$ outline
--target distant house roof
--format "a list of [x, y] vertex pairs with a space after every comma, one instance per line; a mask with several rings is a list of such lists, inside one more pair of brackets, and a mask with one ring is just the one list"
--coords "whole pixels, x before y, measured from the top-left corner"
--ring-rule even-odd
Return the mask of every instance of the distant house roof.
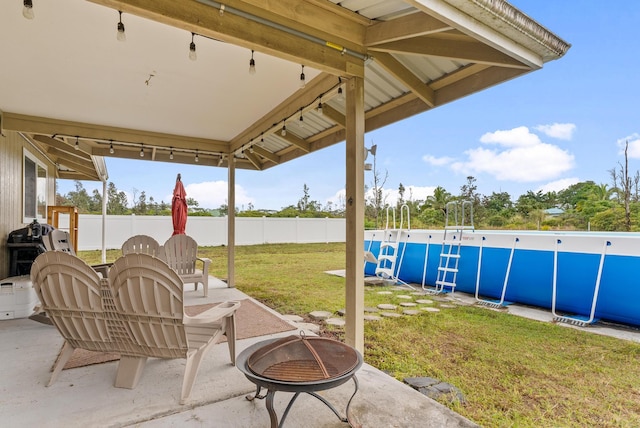
[[564, 210], [560, 208], [554, 207], [555, 208], [551, 208], [544, 210], [545, 214], [551, 216], [556, 216], [560, 215], [564, 213]]

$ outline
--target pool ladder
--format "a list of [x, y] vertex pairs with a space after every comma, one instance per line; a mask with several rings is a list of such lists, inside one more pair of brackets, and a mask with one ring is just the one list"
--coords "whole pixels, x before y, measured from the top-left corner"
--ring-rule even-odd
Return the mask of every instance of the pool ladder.
[[[464, 201], [460, 204], [457, 202], [449, 202], [446, 206], [444, 236], [441, 249], [439, 264], [437, 270], [437, 277], [434, 288], [426, 289], [425, 292], [429, 294], [439, 294], [449, 292], [453, 293], [457, 284], [457, 276], [461, 252], [460, 253], [463, 234], [465, 230], [474, 230], [473, 221], [473, 206], [471, 201]], [[458, 206], [461, 205], [461, 216], [458, 218]], [[455, 224], [448, 225], [451, 218]], [[469, 220], [469, 224], [465, 224], [466, 220]]]
[[[386, 216], [386, 225], [383, 239], [380, 245], [380, 250], [377, 259], [377, 265], [375, 271], [376, 276], [382, 279], [386, 282], [396, 285], [399, 283], [414, 289], [414, 288], [399, 278], [398, 275], [403, 261], [405, 248], [410, 235], [410, 212], [408, 206], [405, 204], [400, 207], [400, 224], [398, 229], [395, 228], [396, 224], [395, 210], [391, 207], [387, 207]], [[407, 230], [404, 229], [405, 214], [406, 212]], [[393, 223], [390, 229], [389, 225], [390, 219]]]

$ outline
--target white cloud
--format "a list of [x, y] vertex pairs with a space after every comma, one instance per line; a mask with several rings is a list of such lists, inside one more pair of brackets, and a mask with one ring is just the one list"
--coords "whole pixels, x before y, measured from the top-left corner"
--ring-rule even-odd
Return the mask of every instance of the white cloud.
[[448, 157], [442, 157], [438, 158], [431, 155], [424, 155], [422, 158], [423, 161], [428, 164], [434, 166], [440, 166], [448, 164], [454, 161], [454, 158]]
[[580, 179], [576, 177], [569, 177], [571, 178], [566, 178], [550, 182], [538, 188], [536, 191], [542, 191], [543, 193], [552, 192], [558, 192], [562, 190], [566, 189], [572, 185], [580, 182]]
[[556, 123], [549, 125], [539, 125], [534, 128], [541, 132], [550, 137], [563, 140], [571, 140], [574, 132], [576, 128], [576, 125], [571, 123]]
[[480, 142], [487, 144], [496, 144], [508, 147], [518, 147], [535, 146], [541, 143], [541, 142], [538, 136], [530, 132], [528, 128], [523, 126], [508, 130], [500, 130], [493, 132], [486, 133], [480, 137]]
[[640, 134], [634, 133], [628, 136], [617, 140], [617, 144], [620, 149], [619, 154], [624, 154], [625, 145], [628, 141], [629, 144], [628, 153], [628, 157], [631, 158], [636, 159], [640, 158]]
[[340, 189], [331, 197], [327, 199], [326, 203], [330, 202], [332, 203], [334, 207], [342, 207], [345, 205], [346, 195], [346, 190], [344, 189]]
[[553, 179], [570, 170], [574, 167], [574, 156], [569, 152], [551, 144], [543, 143], [536, 134], [532, 134], [527, 127], [519, 127], [511, 130], [501, 131], [484, 134], [481, 138], [481, 142], [498, 144], [505, 147], [493, 149], [488, 149], [481, 147], [464, 151], [468, 159], [463, 162], [456, 162], [452, 164], [452, 170], [467, 175], [483, 173], [489, 174], [499, 180], [507, 180], [521, 182], [533, 182]]
[[[195, 183], [191, 183], [185, 186], [185, 190], [188, 198], [192, 198], [198, 201], [200, 208], [214, 209], [227, 204], [228, 188], [227, 181], [218, 181]], [[254, 198], [249, 197], [242, 186], [236, 185], [235, 191], [236, 205], [239, 207], [250, 203], [254, 203]], [[170, 202], [173, 199], [171, 194], [164, 199]]]

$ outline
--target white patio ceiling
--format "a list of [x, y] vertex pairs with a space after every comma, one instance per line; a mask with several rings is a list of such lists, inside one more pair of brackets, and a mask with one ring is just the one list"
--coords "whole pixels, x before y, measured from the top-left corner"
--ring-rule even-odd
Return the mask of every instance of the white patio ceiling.
[[[21, 132], [59, 165], [59, 178], [99, 180], [99, 157], [108, 156], [187, 163], [206, 165], [224, 166], [234, 157], [237, 168], [262, 170], [345, 140], [345, 101], [337, 91], [351, 76], [364, 76], [366, 132], [449, 102], [542, 67], [543, 63], [563, 56], [569, 45], [502, 0], [331, 0], [223, 1], [223, 14], [220, 2], [205, 0], [33, 0], [34, 20], [22, 18], [22, 0], [3, 0], [0, 5], [0, 95], [1, 129]], [[120, 9], [126, 32], [126, 42], [115, 40]], [[190, 62], [188, 55], [193, 32], [198, 59]], [[249, 75], [250, 50], [255, 50], [256, 74]], [[302, 64], [307, 84], [299, 87]], [[315, 108], [322, 102], [322, 114]], [[280, 133], [284, 123], [288, 133]]]

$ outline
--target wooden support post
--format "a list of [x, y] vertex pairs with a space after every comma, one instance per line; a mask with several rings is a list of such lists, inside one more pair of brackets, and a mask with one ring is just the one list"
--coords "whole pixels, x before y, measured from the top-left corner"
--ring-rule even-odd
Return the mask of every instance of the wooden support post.
[[364, 263], [364, 141], [365, 120], [364, 115], [364, 79], [359, 77], [353, 77], [346, 83], [346, 323], [345, 342], [360, 352], [364, 353], [364, 277], [363, 273]]
[[228, 235], [227, 239], [228, 263], [228, 267], [227, 284], [229, 288], [235, 288], [235, 167], [234, 154], [230, 152], [228, 160], [228, 184], [227, 229]]

